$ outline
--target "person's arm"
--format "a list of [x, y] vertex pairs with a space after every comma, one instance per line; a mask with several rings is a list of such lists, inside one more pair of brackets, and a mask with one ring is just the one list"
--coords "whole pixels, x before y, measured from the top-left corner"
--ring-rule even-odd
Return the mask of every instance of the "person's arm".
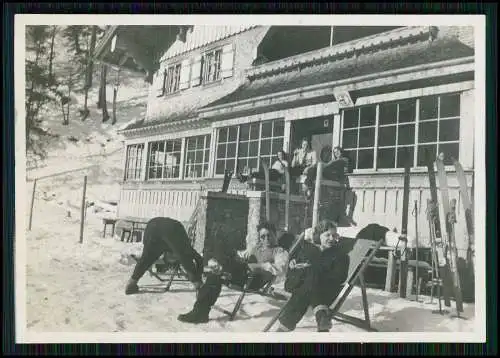
[[312, 150], [310, 153], [311, 159], [311, 166], [315, 165], [316, 163], [317, 165], [317, 156], [316, 151]]
[[292, 167], [296, 167], [298, 165], [297, 161], [298, 163], [298, 152], [296, 149], [293, 154], [292, 163]]
[[280, 247], [275, 250], [274, 260], [272, 263], [270, 262], [263, 263], [249, 264], [249, 268], [254, 272], [261, 272], [263, 271], [269, 273], [275, 277], [277, 281], [282, 280], [286, 274], [288, 266], [289, 258], [288, 252]]
[[282, 166], [283, 166], [282, 160], [281, 162], [279, 159], [275, 161], [272, 166], [271, 169], [273, 169], [281, 173], [283, 170]]
[[249, 245], [249, 238], [247, 234], [246, 240], [247, 241], [245, 241], [247, 245], [246, 249], [237, 251], [237, 253], [238, 257], [245, 261], [247, 261], [253, 253], [253, 251], [254, 247]]

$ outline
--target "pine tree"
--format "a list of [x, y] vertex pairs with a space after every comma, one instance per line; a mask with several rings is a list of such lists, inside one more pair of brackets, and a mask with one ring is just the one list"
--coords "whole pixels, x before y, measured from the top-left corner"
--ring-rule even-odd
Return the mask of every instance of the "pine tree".
[[48, 133], [41, 128], [39, 115], [42, 109], [48, 104], [56, 101], [57, 97], [56, 85], [52, 75], [52, 61], [54, 54], [52, 45], [52, 39], [55, 35], [57, 28], [43, 25], [27, 26], [26, 37], [27, 44], [25, 64], [26, 78], [25, 88], [26, 94], [26, 116], [25, 120], [26, 124], [26, 136], [27, 150], [32, 152], [36, 155], [42, 157], [45, 155], [43, 148], [35, 142], [37, 135], [44, 135]]

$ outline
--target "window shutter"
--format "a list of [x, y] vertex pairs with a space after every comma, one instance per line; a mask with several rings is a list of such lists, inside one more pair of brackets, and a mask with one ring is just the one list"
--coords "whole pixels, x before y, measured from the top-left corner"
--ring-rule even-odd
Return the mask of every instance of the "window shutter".
[[164, 69], [159, 69], [156, 75], [155, 82], [156, 97], [157, 96], [161, 96], [164, 94], [165, 86], [165, 78], [166, 70]]
[[181, 67], [180, 78], [180, 85], [179, 85], [181, 90], [185, 89], [189, 87], [190, 76], [190, 72], [191, 68], [190, 67], [190, 63], [189, 59], [185, 59], [187, 60], [182, 61]]
[[222, 51], [221, 62], [221, 70], [222, 78], [225, 78], [230, 77], [233, 75], [234, 55], [233, 44], [229, 44], [225, 46], [224, 46]]
[[191, 67], [191, 86], [196, 86], [200, 85], [201, 81], [201, 67], [202, 57], [203, 56], [200, 55], [196, 56]]

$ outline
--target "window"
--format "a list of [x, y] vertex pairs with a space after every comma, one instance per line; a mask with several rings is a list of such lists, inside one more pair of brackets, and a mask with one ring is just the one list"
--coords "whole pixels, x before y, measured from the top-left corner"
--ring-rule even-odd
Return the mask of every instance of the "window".
[[126, 153], [125, 176], [125, 181], [130, 180], [141, 180], [142, 162], [142, 157], [144, 149], [144, 144], [135, 144], [133, 145], [128, 145]]
[[460, 120], [460, 94], [448, 94], [440, 96], [432, 96], [421, 98], [420, 103], [420, 120], [418, 134], [418, 138], [417, 165], [422, 166], [426, 164], [426, 155], [434, 159], [441, 152], [445, 153], [445, 165], [451, 165], [450, 156], [459, 160], [459, 142]]
[[415, 142], [416, 104], [416, 100], [413, 99], [405, 101], [380, 104], [379, 107], [378, 150], [377, 157], [377, 168], [404, 168], [406, 161], [409, 159], [413, 165]]
[[225, 170], [234, 170], [236, 165], [236, 171], [242, 171], [246, 168], [251, 169], [258, 169], [260, 165], [259, 158], [266, 161], [270, 165], [278, 150], [283, 149], [284, 127], [284, 120], [279, 120], [267, 121], [263, 122], [246, 124], [219, 129], [218, 135], [215, 174], [223, 174]]
[[404, 168], [406, 160], [410, 160], [413, 166], [425, 166], [428, 158], [436, 158], [438, 152], [445, 152], [445, 164], [450, 165], [452, 156], [458, 159], [459, 151], [460, 105], [460, 93], [435, 96], [429, 96], [417, 99], [411, 99], [365, 106], [343, 111], [342, 145], [353, 164], [354, 169]]
[[209, 155], [211, 135], [202, 135], [202, 136], [198, 136], [186, 138], [186, 142], [184, 174], [185, 178], [200, 178], [208, 176]]
[[354, 169], [364, 169], [373, 167], [375, 141], [376, 119], [376, 106], [366, 106], [364, 107], [344, 111], [344, 126], [342, 143], [347, 155], [352, 160]]
[[208, 83], [216, 81], [221, 79], [221, 60], [222, 50], [218, 49], [210, 52], [205, 53], [202, 58], [202, 67], [201, 71], [202, 77], [202, 83]]
[[165, 93], [168, 94], [174, 93], [180, 90], [180, 86], [181, 64], [177, 64], [167, 68], [166, 72], [165, 89]]
[[164, 179], [179, 178], [179, 170], [181, 154], [181, 139], [176, 139], [174, 140], [169, 140], [152, 142], [149, 144], [148, 163], [148, 179]]

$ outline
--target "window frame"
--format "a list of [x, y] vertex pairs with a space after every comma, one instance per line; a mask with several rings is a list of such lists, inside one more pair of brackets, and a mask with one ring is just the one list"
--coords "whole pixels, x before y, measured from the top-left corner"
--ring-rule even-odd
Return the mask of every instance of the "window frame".
[[[143, 159], [145, 147], [145, 143], [134, 143], [126, 145], [125, 161], [123, 178], [123, 182], [136, 182], [142, 180], [143, 168]], [[133, 147], [135, 150], [135, 155], [132, 159], [130, 156], [131, 150]], [[129, 164], [131, 163], [131, 159], [135, 160], [134, 161], [135, 167], [133, 168], [129, 168]], [[129, 177], [130, 172], [134, 172], [134, 177]], [[139, 149], [141, 150], [139, 155]]]
[[[281, 117], [279, 118], [269, 119], [258, 121], [248, 122], [217, 127], [216, 129], [215, 148], [214, 155], [212, 159], [213, 165], [213, 178], [220, 178], [224, 177], [224, 174], [217, 174], [217, 160], [223, 159], [218, 157], [218, 148], [219, 142], [220, 130], [236, 127], [237, 128], [236, 141], [236, 149], [234, 161], [234, 170], [233, 176], [236, 175], [236, 169], [238, 168], [239, 152], [241, 141], [241, 127], [244, 125], [249, 125], [258, 124], [259, 126], [258, 148], [257, 157], [257, 163], [259, 170], [261, 165], [260, 161], [261, 157], [261, 144], [263, 139], [270, 139], [271, 143], [275, 139], [282, 139], [282, 145], [279, 149], [283, 149], [285, 142], [285, 137], [286, 131], [283, 129], [283, 134], [279, 136], [274, 136], [274, 130], [275, 122], [282, 121], [284, 129], [285, 123], [285, 119]], [[263, 138], [262, 135], [262, 125], [267, 122], [271, 122], [272, 126], [272, 136]], [[272, 145], [270, 157], [271, 158], [276, 154], [272, 152]], [[251, 157], [245, 156], [244, 159], [253, 158], [255, 157]], [[231, 143], [226, 141], [224, 144]], [[227, 160], [225, 156], [223, 160]], [[227, 146], [226, 148], [226, 154], [227, 152]]]
[[[169, 65], [165, 68], [164, 77], [163, 96], [167, 96], [175, 94], [181, 92], [180, 85], [182, 66], [182, 61], [178, 61]], [[176, 88], [169, 92], [169, 89], [171, 83], [176, 83]], [[173, 77], [170, 76], [170, 71], [172, 71]], [[174, 81], [175, 82], [171, 82], [171, 80]]]
[[[208, 85], [222, 81], [223, 78], [222, 73], [222, 66], [223, 46], [218, 46], [205, 51], [201, 54], [200, 73], [200, 85]], [[205, 59], [212, 54], [214, 59], [218, 59], [216, 63], [217, 67], [217, 78], [213, 79], [206, 79], [206, 67], [208, 64]], [[210, 78], [210, 71], [209, 76]], [[218, 58], [217, 56], [218, 53]]]
[[[183, 140], [185, 141], [184, 152], [182, 155], [184, 159], [182, 171], [181, 175], [182, 179], [188, 180], [197, 179], [205, 179], [211, 177], [210, 173], [210, 169], [211, 161], [212, 157], [210, 151], [211, 149], [212, 133], [206, 133], [204, 134], [198, 134], [190, 136], [184, 137]], [[201, 150], [203, 153], [203, 157], [202, 162], [198, 163], [193, 163], [193, 165], [202, 165], [202, 169], [206, 164], [207, 166], [206, 172], [203, 168], [202, 172], [205, 172], [205, 175], [193, 177], [187, 175], [188, 163], [188, 154], [191, 152], [196, 152]], [[189, 150], [189, 140], [197, 138], [203, 138], [203, 148], [201, 149], [197, 148]], [[207, 157], [205, 157], [205, 153], [208, 151]]]
[[[383, 101], [364, 104], [364, 105], [341, 109], [341, 116], [339, 145], [347, 151], [352, 148], [348, 149], [344, 148], [344, 118], [346, 110], [356, 110], [358, 113], [358, 139], [359, 137], [359, 109], [368, 106], [375, 106], [376, 111], [375, 126], [373, 164], [372, 168], [357, 169], [353, 168], [353, 174], [384, 173], [399, 173], [404, 171], [404, 168], [397, 167], [397, 155], [395, 158], [395, 166], [392, 168], [379, 168], [377, 162], [380, 147], [381, 148], [393, 148], [396, 152], [399, 147], [408, 147], [410, 146], [414, 148], [413, 156], [413, 160], [411, 168], [413, 172], [423, 172], [427, 170], [426, 166], [418, 165], [418, 151], [419, 145], [434, 145], [438, 147], [443, 144], [458, 144], [458, 157], [460, 154], [460, 147], [461, 143], [460, 130], [462, 123], [462, 113], [459, 108], [457, 116], [451, 116], [441, 117], [441, 98], [449, 96], [457, 96], [459, 100], [459, 106], [462, 107], [462, 96], [463, 90], [456, 90], [456, 91], [422, 95], [417, 97], [410, 97], [387, 101]], [[400, 145], [397, 138], [394, 146], [379, 146], [378, 139], [380, 128], [380, 106], [385, 104], [394, 103], [398, 103], [398, 110], [397, 115], [399, 118], [399, 103], [410, 100], [414, 102], [415, 114], [414, 121], [408, 123], [414, 123], [414, 142], [410, 145]], [[457, 140], [445, 141], [440, 140], [440, 122], [444, 120], [455, 120], [459, 122], [458, 136]], [[437, 98], [437, 111], [436, 118], [428, 119], [422, 121], [420, 117], [420, 107], [422, 98], [433, 97]], [[430, 142], [419, 142], [419, 129], [422, 122], [431, 122], [433, 121], [437, 122], [437, 140]], [[357, 144], [353, 149], [359, 152], [359, 140]], [[398, 119], [394, 124], [398, 128], [401, 124]], [[450, 168], [454, 166], [447, 164], [444, 168]], [[383, 125], [382, 127], [391, 126], [389, 125]]]
[[[145, 181], [148, 182], [169, 181], [182, 180], [182, 172], [181, 168], [183, 151], [182, 153], [182, 146], [183, 138], [172, 138], [168, 139], [165, 139], [150, 141], [148, 143]], [[151, 158], [152, 148], [155, 144], [159, 145], [161, 142], [165, 147], [163, 152], [165, 155], [162, 165], [157, 165], [153, 166], [157, 169], [161, 167], [162, 173], [161, 177], [157, 177], [153, 178], [150, 177], [151, 163]], [[179, 172], [178, 176], [174, 177], [163, 177], [163, 173], [165, 173], [167, 154], [179, 153], [179, 163], [174, 166], [179, 168]], [[175, 142], [179, 142], [180, 147], [179, 151], [175, 151], [167, 152], [167, 143], [172, 141], [172, 148], [175, 149]]]

